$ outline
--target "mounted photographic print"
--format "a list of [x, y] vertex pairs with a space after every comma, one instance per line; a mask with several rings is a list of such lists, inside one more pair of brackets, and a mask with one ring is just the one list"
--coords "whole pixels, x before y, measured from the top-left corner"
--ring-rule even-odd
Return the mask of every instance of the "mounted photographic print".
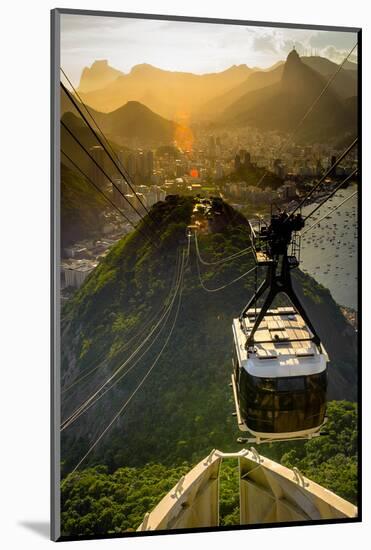
[[361, 521], [361, 484], [358, 460], [360, 377], [358, 339], [358, 234], [360, 210], [360, 93], [361, 29], [57, 9], [52, 14], [52, 539], [67, 540], [202, 531]]

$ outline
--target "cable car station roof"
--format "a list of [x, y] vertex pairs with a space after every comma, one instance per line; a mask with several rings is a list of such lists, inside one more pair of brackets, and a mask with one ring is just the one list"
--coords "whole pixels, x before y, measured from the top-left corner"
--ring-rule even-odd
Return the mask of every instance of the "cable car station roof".
[[178, 482], [151, 512], [147, 512], [137, 531], [148, 531], [216, 527], [220, 525], [219, 510], [219, 496], [220, 474], [223, 458], [238, 458], [240, 521], [240, 525], [256, 525], [264, 523], [298, 522], [312, 520], [355, 518], [358, 514], [357, 507], [302, 475], [297, 468], [289, 469], [261, 455], [252, 447], [235, 453], [224, 453], [215, 449], [183, 477]]

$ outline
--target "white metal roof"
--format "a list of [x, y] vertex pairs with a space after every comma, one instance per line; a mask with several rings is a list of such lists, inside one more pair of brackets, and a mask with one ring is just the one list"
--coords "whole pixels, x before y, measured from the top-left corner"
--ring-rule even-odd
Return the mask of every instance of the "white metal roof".
[[233, 319], [233, 330], [236, 349], [239, 363], [249, 374], [260, 377], [283, 377], [316, 374], [324, 371], [328, 360], [328, 356], [322, 345], [320, 350], [312, 341], [308, 340], [312, 335], [301, 316], [291, 307], [281, 307], [274, 309], [269, 309], [254, 336], [255, 343], [253, 351], [246, 351], [246, 345], [247, 337], [255, 322], [255, 316], [259, 313], [260, 309], [248, 311], [242, 327], [239, 319]]

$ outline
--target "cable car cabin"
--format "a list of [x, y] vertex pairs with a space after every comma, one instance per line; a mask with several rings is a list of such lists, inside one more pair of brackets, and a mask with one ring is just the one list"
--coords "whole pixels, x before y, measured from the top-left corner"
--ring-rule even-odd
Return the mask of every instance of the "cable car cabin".
[[253, 345], [246, 350], [246, 343], [260, 309], [249, 309], [244, 318], [233, 320], [234, 352], [232, 383], [238, 423], [240, 430], [249, 432], [255, 437], [249, 441], [259, 443], [270, 440], [286, 440], [316, 437], [325, 421], [328, 356], [321, 343], [314, 343], [311, 332], [300, 314], [292, 307], [279, 307], [275, 309], [269, 309], [255, 332]]

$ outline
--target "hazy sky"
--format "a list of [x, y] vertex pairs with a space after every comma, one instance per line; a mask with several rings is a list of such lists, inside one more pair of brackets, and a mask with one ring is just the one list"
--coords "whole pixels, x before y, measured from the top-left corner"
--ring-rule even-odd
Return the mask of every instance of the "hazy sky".
[[[82, 69], [98, 59], [107, 59], [110, 65], [126, 73], [136, 64], [147, 63], [164, 69], [202, 73], [221, 71], [235, 64], [244, 64], [265, 68], [286, 57], [294, 44], [299, 54], [314, 55], [321, 55], [339, 63], [358, 40], [355, 33], [344, 32], [283, 29], [214, 24], [148, 20], [72, 15], [62, 14], [61, 19], [61, 64], [74, 83], [78, 84]], [[356, 60], [353, 54], [350, 60]]]

